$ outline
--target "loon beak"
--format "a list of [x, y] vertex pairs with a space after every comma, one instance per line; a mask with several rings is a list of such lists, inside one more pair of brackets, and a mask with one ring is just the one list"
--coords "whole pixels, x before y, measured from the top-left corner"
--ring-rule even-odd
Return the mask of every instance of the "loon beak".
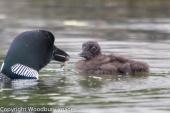
[[54, 45], [53, 55], [52, 56], [52, 60], [55, 60], [60, 62], [64, 62], [69, 60], [70, 56], [64, 51], [60, 49], [55, 46]]
[[85, 59], [86, 55], [86, 54], [82, 52], [83, 53], [79, 53], [80, 58], [81, 57], [84, 57]]
[[87, 52], [82, 52], [78, 55], [81, 57], [86, 59], [86, 60], [90, 59], [90, 54]]

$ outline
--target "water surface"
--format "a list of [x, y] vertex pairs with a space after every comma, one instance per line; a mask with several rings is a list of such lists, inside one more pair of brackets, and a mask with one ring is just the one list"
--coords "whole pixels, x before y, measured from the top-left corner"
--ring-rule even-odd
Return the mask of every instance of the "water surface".
[[[0, 63], [1, 65], [12, 40], [20, 33], [27, 30], [40, 29], [50, 30], [55, 36], [55, 44], [69, 53], [71, 57], [67, 65], [65, 70], [60, 68], [60, 63], [52, 61], [44, 68], [40, 72], [40, 76], [38, 81], [18, 80], [0, 84], [0, 107], [39, 107], [60, 108], [65, 107], [65, 112], [84, 113], [104, 113], [108, 112], [113, 113], [147, 113], [151, 112], [156, 113], [168, 113], [170, 109], [170, 37], [170, 18], [165, 14], [170, 14], [166, 9], [169, 2], [167, 1], [163, 4], [161, 0], [157, 0], [152, 7], [150, 2], [142, 2], [142, 4], [146, 3], [145, 8], [150, 11], [146, 13], [144, 9], [142, 9], [139, 2], [132, 2], [132, 0], [128, 0], [123, 2], [113, 1], [111, 5], [99, 1], [95, 3], [89, 1], [85, 2], [76, 2], [76, 5], [65, 0], [63, 2], [59, 0], [55, 1], [53, 0], [41, 2], [38, 0], [33, 1], [25, 0], [15, 0], [11, 1], [7, 0], [0, 0], [0, 10], [0, 20], [1, 24], [0, 29]], [[97, 40], [101, 46], [104, 53], [109, 54], [113, 53], [129, 57], [130, 58], [146, 62], [150, 65], [150, 76], [134, 77], [124, 77], [120, 76], [116, 77], [105, 77], [101, 78], [97, 77], [87, 77], [80, 74], [75, 70], [74, 65], [79, 59], [78, 55], [81, 49], [82, 43], [89, 40]], [[130, 7], [126, 7], [130, 2], [134, 3]], [[156, 12], [151, 15], [152, 10], [159, 10]], [[49, 113], [55, 113], [61, 111], [49, 111]], [[92, 12], [84, 9], [91, 8]], [[38, 111], [33, 111], [30, 113], [38, 113]], [[115, 14], [110, 13], [114, 10]], [[132, 9], [136, 7], [136, 11]], [[126, 9], [130, 9], [127, 12]]]

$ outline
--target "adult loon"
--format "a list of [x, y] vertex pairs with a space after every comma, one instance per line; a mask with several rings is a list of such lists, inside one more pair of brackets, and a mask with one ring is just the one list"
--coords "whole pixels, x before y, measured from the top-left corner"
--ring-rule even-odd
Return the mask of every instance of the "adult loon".
[[132, 60], [121, 56], [112, 54], [108, 55], [102, 54], [101, 49], [98, 43], [99, 42], [93, 41], [87, 41], [89, 42], [85, 42], [82, 46], [82, 53], [80, 53], [80, 56], [84, 58], [84, 59], [77, 62], [76, 65], [77, 70], [82, 73], [91, 74], [95, 74], [99, 75], [104, 74], [120, 74], [124, 75], [131, 74], [136, 74], [140, 72], [143, 73], [143, 72], [145, 73], [149, 72], [149, 68], [148, 64], [144, 63], [144, 62]]
[[55, 40], [54, 36], [51, 32], [43, 30], [34, 30], [32, 31], [27, 31], [20, 34], [14, 39], [8, 51], [3, 63], [1, 67], [1, 73], [12, 79], [38, 79], [38, 71], [50, 62], [51, 59], [58, 61], [63, 62], [67, 61], [69, 59], [69, 55], [65, 52], [54, 45], [54, 40]]

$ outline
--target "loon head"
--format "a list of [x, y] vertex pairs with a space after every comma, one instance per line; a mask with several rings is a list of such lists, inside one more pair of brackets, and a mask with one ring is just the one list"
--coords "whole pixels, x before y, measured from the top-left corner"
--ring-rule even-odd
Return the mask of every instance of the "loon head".
[[55, 40], [54, 36], [51, 32], [43, 30], [35, 30], [33, 31], [27, 31], [20, 34], [14, 39], [8, 51], [4, 60], [4, 62], [1, 68], [1, 72], [7, 76], [12, 79], [38, 79], [38, 71], [50, 62], [51, 59], [53, 59], [57, 61], [64, 62], [68, 60], [69, 56], [67, 53], [62, 50], [58, 48], [54, 45], [54, 40]]
[[80, 53], [80, 57], [86, 58], [84, 59], [86, 60], [90, 60], [95, 57], [101, 54], [101, 49], [98, 43], [99, 42], [93, 41], [88, 41], [84, 43], [83, 42], [82, 48], [82, 52]]

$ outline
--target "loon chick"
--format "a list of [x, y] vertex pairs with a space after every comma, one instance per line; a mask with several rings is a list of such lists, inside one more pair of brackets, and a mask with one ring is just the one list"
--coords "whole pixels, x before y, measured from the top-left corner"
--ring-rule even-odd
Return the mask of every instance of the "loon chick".
[[143, 62], [133, 60], [120, 56], [112, 54], [108, 55], [102, 54], [101, 49], [99, 45], [96, 41], [90, 41], [83, 43], [82, 48], [82, 53], [80, 53], [80, 56], [84, 58], [84, 59], [77, 62], [76, 64], [76, 68], [79, 72], [87, 74], [95, 74], [99, 75], [104, 74], [121, 74], [125, 75], [130, 74], [136, 74], [140, 72], [143, 73], [147, 73], [149, 72], [149, 68], [148, 64], [147, 64]]
[[54, 40], [55, 40], [54, 36], [51, 32], [43, 30], [34, 30], [32, 31], [27, 31], [22, 33], [15, 38], [10, 47], [8, 51], [4, 61], [1, 67], [1, 73], [12, 79], [38, 79], [38, 71], [50, 62], [51, 59], [62, 62], [64, 62], [68, 60], [69, 56], [67, 53], [62, 50], [58, 48], [54, 45]]

